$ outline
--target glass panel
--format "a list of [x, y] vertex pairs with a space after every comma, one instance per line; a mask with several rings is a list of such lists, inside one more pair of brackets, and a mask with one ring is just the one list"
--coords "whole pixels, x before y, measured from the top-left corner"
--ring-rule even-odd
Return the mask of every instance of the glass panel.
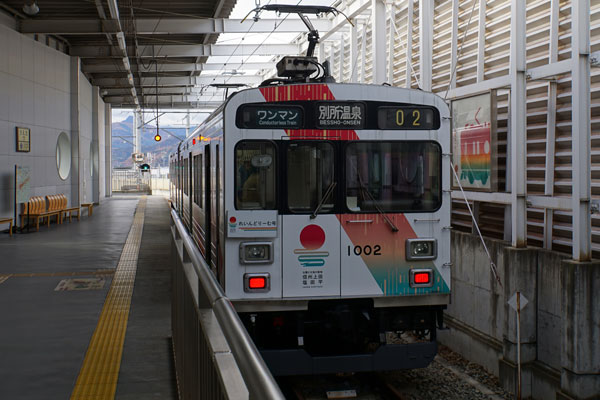
[[[333, 145], [326, 142], [303, 142], [301, 143], [290, 143], [287, 150], [287, 159], [288, 205], [290, 210], [296, 212], [313, 212], [322, 201], [322, 206], [318, 212], [325, 212], [334, 208], [335, 191], [330, 187], [334, 182], [334, 168], [335, 162]], [[328, 198], [323, 198], [329, 190]]]
[[360, 142], [348, 144], [346, 155], [346, 204], [351, 211], [360, 212], [378, 212], [378, 207], [383, 211], [435, 211], [441, 204], [441, 178], [440, 174], [441, 152], [440, 147], [432, 142], [416, 142]]
[[183, 188], [184, 194], [188, 195], [189, 191], [189, 162], [187, 158], [185, 158], [183, 164]]
[[193, 159], [193, 177], [194, 183], [193, 181], [194, 200], [195, 204], [202, 208], [203, 208], [202, 197], [202, 155], [196, 155]]
[[249, 142], [240, 142], [236, 147], [236, 162], [235, 166], [236, 176], [236, 209], [252, 209], [257, 210], [272, 209], [276, 209], [276, 169], [275, 146], [269, 142], [264, 142], [253, 141]]

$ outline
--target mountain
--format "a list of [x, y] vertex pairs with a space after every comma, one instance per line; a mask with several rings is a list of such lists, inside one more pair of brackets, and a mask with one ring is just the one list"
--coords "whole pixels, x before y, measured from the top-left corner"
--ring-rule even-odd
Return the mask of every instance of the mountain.
[[[133, 116], [129, 116], [126, 120], [112, 123], [112, 167], [130, 167], [133, 163], [131, 156], [133, 152]], [[142, 139], [141, 148], [143, 153], [152, 153], [153, 160], [150, 165], [154, 168], [161, 166], [165, 167], [168, 166], [168, 155], [175, 150], [179, 140], [168, 133], [161, 126], [160, 134], [162, 138], [160, 142], [153, 140], [156, 133], [156, 125], [147, 125], [142, 133]], [[164, 128], [179, 138], [185, 138], [186, 132], [185, 128], [166, 127]], [[191, 131], [196, 127], [190, 127]]]

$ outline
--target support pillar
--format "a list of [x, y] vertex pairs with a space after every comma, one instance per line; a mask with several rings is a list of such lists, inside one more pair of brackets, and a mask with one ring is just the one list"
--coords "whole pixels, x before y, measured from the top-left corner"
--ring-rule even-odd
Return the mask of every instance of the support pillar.
[[357, 31], [357, 27], [358, 21], [354, 18], [353, 23], [351, 28], [350, 39], [350, 82], [353, 83], [357, 83], [357, 68], [358, 48], [358, 44], [357, 42], [358, 38]]
[[373, 84], [383, 84], [386, 80], [386, 11], [384, 2], [381, 0], [372, 0], [371, 5], [372, 15], [371, 19], [372, 41]]
[[519, 0], [511, 0], [511, 30], [510, 63], [511, 88], [510, 99], [510, 129], [511, 141], [510, 145], [511, 159], [511, 174], [512, 246], [517, 248], [526, 247], [527, 243], [526, 218], [526, 162], [527, 132], [526, 117], [527, 113], [526, 94], [526, 2]]
[[105, 197], [112, 197], [112, 109], [111, 104], [106, 103], [104, 107], [105, 107], [105, 148], [102, 150], [105, 151]]
[[414, 1], [415, 0], [408, 0], [407, 11], [407, 27], [406, 60], [405, 83], [406, 88], [411, 88], [412, 84], [412, 50], [413, 42], [412, 38], [413, 34]]
[[420, 0], [419, 5], [419, 12], [420, 58], [420, 79], [421, 83], [420, 88], [425, 91], [431, 91], [432, 85], [432, 70], [433, 26], [433, 20], [434, 4], [433, 0]]
[[600, 339], [600, 296], [600, 262], [579, 262], [565, 259], [562, 263], [561, 279], [562, 283], [562, 305], [561, 382], [561, 393], [556, 397], [560, 399], [589, 399], [596, 398], [600, 393]]
[[92, 202], [99, 204], [100, 200], [100, 170], [99, 149], [102, 123], [104, 122], [100, 120], [101, 114], [100, 103], [102, 102], [98, 86], [92, 86], [92, 135], [89, 158], [90, 157], [89, 164], [92, 188]]
[[80, 77], [79, 73], [80, 69], [80, 59], [77, 57], [70, 57], [70, 85], [71, 129], [70, 139], [71, 143], [71, 169], [70, 173], [71, 189], [71, 197], [70, 202], [71, 206], [77, 206], [82, 202], [82, 198], [80, 168], [80, 120], [79, 99]]
[[573, 259], [579, 261], [591, 261], [591, 220], [590, 209], [591, 187], [591, 160], [590, 93], [590, 65], [589, 61], [590, 47], [590, 0], [584, 0], [571, 1], [571, 11], [573, 31], [571, 53], [572, 69], [572, 202], [573, 216], [572, 220], [573, 232], [573, 243], [572, 247]]

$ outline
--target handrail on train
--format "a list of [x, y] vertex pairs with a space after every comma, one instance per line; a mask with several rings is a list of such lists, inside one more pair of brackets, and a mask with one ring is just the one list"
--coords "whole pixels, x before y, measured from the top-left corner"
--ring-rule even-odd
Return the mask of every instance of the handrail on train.
[[216, 280], [209, 267], [200, 254], [175, 210], [171, 209], [171, 217], [178, 236], [182, 243], [185, 250], [183, 254], [188, 256], [189, 260], [182, 261], [191, 263], [198, 277], [199, 284], [198, 297], [198, 304], [200, 308], [212, 308], [224, 334], [227, 343], [231, 349], [235, 360], [246, 385], [251, 399], [279, 399], [284, 400], [285, 398], [275, 380], [245, 328], [233, 306]]

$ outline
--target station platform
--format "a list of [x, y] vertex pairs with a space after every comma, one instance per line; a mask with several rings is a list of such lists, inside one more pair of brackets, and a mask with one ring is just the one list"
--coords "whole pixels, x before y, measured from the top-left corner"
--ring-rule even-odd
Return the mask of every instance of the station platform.
[[161, 196], [116, 196], [104, 200], [89, 217], [83, 216], [80, 221], [40, 227], [39, 232], [0, 235], [0, 399], [177, 399], [177, 391], [172, 352], [171, 333], [171, 292], [169, 209], [167, 200]]

